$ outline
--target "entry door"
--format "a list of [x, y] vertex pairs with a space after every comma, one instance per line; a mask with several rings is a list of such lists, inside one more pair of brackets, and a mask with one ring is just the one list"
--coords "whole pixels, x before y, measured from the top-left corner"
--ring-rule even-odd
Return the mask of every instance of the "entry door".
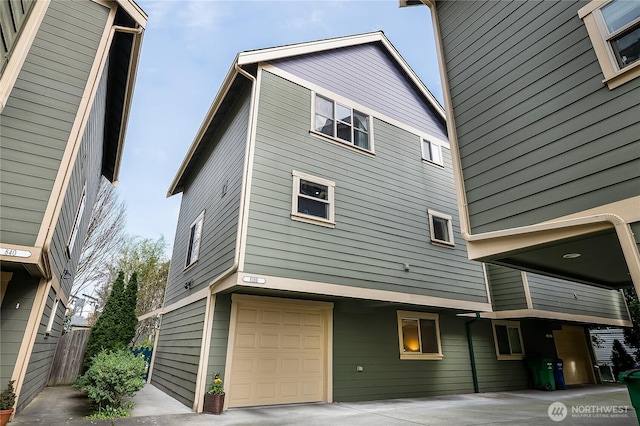
[[331, 312], [327, 307], [333, 304], [326, 303], [259, 297], [246, 296], [233, 298], [235, 308], [232, 312], [233, 329], [232, 338], [231, 382], [228, 393], [228, 407], [234, 407], [326, 401], [327, 390], [327, 348], [328, 316]]
[[564, 377], [567, 385], [595, 383], [592, 368], [592, 364], [583, 327], [569, 326], [564, 325], [561, 330], [557, 330], [553, 332], [556, 349], [559, 358], [563, 360], [564, 364]]

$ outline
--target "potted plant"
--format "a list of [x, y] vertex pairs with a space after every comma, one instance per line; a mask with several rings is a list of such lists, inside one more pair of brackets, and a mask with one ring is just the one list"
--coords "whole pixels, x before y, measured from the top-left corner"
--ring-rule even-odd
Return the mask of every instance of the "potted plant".
[[7, 389], [0, 393], [0, 426], [5, 426], [9, 420], [14, 410], [16, 395], [14, 389], [14, 384], [15, 380], [10, 380], [8, 384]]
[[217, 414], [217, 415], [222, 413], [224, 404], [224, 397], [225, 395], [224, 390], [223, 381], [218, 372], [214, 377], [213, 381], [210, 388], [205, 395], [204, 401], [204, 405], [203, 410], [209, 413]]

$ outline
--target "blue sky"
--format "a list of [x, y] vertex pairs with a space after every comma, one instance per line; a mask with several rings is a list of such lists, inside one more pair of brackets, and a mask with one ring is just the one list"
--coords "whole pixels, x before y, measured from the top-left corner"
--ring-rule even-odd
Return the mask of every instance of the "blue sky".
[[118, 192], [127, 205], [127, 233], [153, 239], [164, 236], [170, 247], [173, 242], [179, 211], [180, 195], [166, 198], [167, 191], [202, 121], [237, 53], [243, 51], [382, 30], [396, 48], [435, 96], [442, 103], [441, 86], [429, 11], [426, 6], [399, 8], [397, 0], [339, 1], [296, 1], [138, 0], [139, 4], [149, 16], [144, 38], [132, 108], [127, 133]]

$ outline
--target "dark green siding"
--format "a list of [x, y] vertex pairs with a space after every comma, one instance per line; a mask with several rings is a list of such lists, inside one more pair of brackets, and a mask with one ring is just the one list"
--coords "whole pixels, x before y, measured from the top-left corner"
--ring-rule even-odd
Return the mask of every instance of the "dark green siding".
[[30, 12], [35, 3], [34, 0], [20, 0], [16, 1], [4, 1], [0, 3], [0, 30], [3, 43], [0, 43], [0, 73], [3, 72], [8, 62], [10, 55], [13, 51], [20, 34], [26, 23]]
[[14, 272], [13, 276], [4, 296], [0, 313], [0, 383], [6, 384], [11, 377], [13, 373], [17, 358], [23, 339], [29, 317], [34, 301], [40, 279], [32, 277], [25, 272]]
[[[439, 317], [443, 360], [400, 360], [396, 309], [392, 307], [384, 308], [374, 308], [358, 302], [338, 302], [334, 310], [333, 394], [335, 402], [400, 398], [409, 398], [474, 392], [465, 322], [470, 320], [442, 312]], [[497, 361], [490, 321], [482, 320], [473, 322], [472, 329], [475, 357], [479, 375], [480, 391], [506, 390], [526, 388], [528, 382], [523, 361]], [[356, 372], [356, 366], [363, 366], [364, 372]], [[397, 309], [408, 310], [412, 308], [403, 307]]]
[[[208, 147], [202, 157], [198, 172], [183, 192], [177, 227], [165, 301], [166, 306], [190, 294], [184, 288], [185, 281], [192, 281], [192, 292], [205, 287], [215, 278], [233, 265], [236, 246], [240, 202], [250, 102], [250, 93], [246, 91], [238, 96], [238, 100], [229, 113], [229, 119], [216, 131], [211, 140], [202, 141]], [[205, 210], [198, 262], [185, 271], [190, 225]], [[226, 186], [227, 194], [222, 195]]]
[[531, 273], [527, 273], [527, 277], [534, 309], [614, 319], [629, 320], [623, 294], [618, 290], [610, 290]]
[[152, 375], [152, 384], [187, 406], [192, 407], [195, 396], [195, 388], [202, 342], [203, 328], [206, 303], [206, 298], [198, 301], [179, 309], [163, 315], [158, 344], [155, 350], [155, 358]]
[[[449, 150], [443, 149], [445, 169], [421, 161], [420, 137], [379, 120], [374, 119], [375, 156], [369, 156], [310, 135], [311, 91], [265, 71], [262, 76], [253, 171], [245, 266], [246, 272], [282, 277], [478, 302], [488, 302], [481, 264], [467, 260], [464, 239], [460, 236]], [[292, 170], [335, 181], [335, 229], [291, 220]], [[430, 244], [427, 209], [431, 209], [453, 216], [455, 249]], [[410, 271], [404, 271], [403, 263], [410, 264]]]
[[498, 2], [444, 2], [437, 3], [437, 14], [440, 23], [445, 65], [448, 76], [472, 232], [478, 233], [532, 224], [636, 196], [640, 185], [640, 125], [638, 111], [640, 104], [640, 79], [635, 79], [610, 91], [602, 81], [603, 76], [585, 27], [576, 12], [589, 1], [535, 2], [504, 1]]
[[492, 303], [494, 310], [499, 311], [521, 309], [527, 309], [527, 304], [524, 286], [522, 279], [522, 275], [520, 271], [495, 265], [491, 265], [487, 264], [486, 267], [490, 290], [491, 291]]
[[213, 327], [211, 338], [208, 364], [206, 385], [207, 390], [211, 384], [216, 373], [220, 373], [221, 376], [224, 376], [226, 362], [227, 346], [229, 333], [231, 306], [231, 293], [225, 294], [217, 294], [214, 314]]
[[68, 139], [107, 20], [109, 9], [92, 1], [52, 1], [0, 117], [0, 137], [2, 141], [2, 152], [0, 160], [0, 220], [3, 225], [0, 229], [0, 242], [32, 246], [35, 242]]
[[[56, 295], [52, 288], [48, 295], [46, 305], [39, 323], [33, 349], [30, 357], [21, 391], [17, 409], [19, 411], [23, 408], [46, 386], [54, 356], [57, 342], [62, 333], [64, 319], [65, 309], [61, 302], [58, 304], [57, 311], [53, 312], [54, 311]], [[48, 337], [45, 333], [51, 315], [55, 316], [52, 327], [51, 333]]]

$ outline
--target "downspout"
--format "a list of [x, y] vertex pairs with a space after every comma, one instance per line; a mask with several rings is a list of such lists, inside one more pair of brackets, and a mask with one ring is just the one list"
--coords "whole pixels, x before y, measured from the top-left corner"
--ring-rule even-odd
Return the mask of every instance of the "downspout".
[[468, 342], [469, 351], [473, 382], [474, 388], [474, 393], [479, 393], [479, 387], [475, 357], [473, 345], [473, 339], [471, 325], [479, 319], [480, 319], [480, 313], [476, 311], [476, 317], [466, 322], [466, 330]]

